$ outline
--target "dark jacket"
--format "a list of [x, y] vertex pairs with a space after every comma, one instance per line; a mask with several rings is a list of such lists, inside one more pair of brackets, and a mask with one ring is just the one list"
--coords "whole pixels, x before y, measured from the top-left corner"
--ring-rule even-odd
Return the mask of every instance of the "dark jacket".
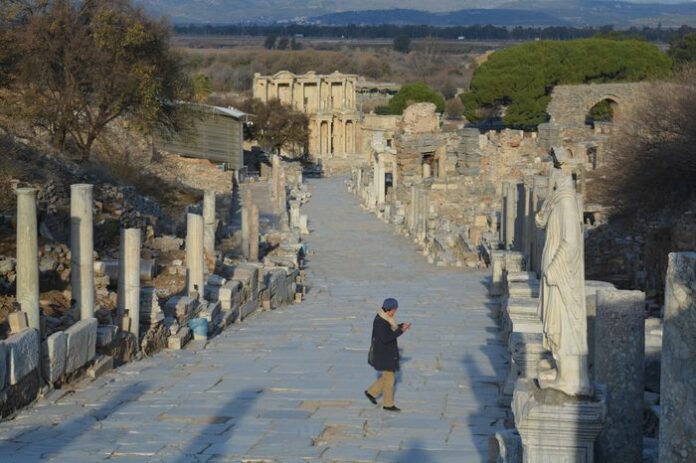
[[373, 322], [372, 338], [370, 350], [368, 357], [368, 363], [379, 371], [397, 371], [399, 368], [399, 355], [397, 339], [403, 332], [401, 326], [395, 331], [392, 331], [390, 324], [377, 314]]

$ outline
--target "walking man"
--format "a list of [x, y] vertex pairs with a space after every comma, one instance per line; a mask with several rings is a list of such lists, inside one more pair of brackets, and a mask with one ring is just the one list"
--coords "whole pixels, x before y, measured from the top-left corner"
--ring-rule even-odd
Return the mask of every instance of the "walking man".
[[380, 374], [379, 378], [364, 392], [367, 398], [374, 404], [378, 403], [376, 397], [383, 394], [383, 409], [388, 411], [399, 412], [399, 408], [395, 406], [394, 396], [395, 373], [399, 368], [399, 355], [397, 338], [410, 329], [411, 323], [396, 324], [395, 315], [398, 308], [398, 300], [389, 298], [384, 301], [373, 322], [372, 338], [370, 350], [368, 356], [368, 363], [376, 369]]

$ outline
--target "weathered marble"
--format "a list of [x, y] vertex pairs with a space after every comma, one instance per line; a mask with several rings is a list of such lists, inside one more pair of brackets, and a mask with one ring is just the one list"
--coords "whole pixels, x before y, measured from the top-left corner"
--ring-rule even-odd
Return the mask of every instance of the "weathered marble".
[[63, 331], [58, 331], [47, 338], [42, 344], [42, 366], [44, 378], [49, 382], [54, 383], [61, 379], [65, 371], [67, 352], [67, 334]]
[[688, 463], [696, 461], [696, 266], [696, 252], [670, 253], [666, 281], [661, 376], [661, 408], [659, 438], [659, 458], [661, 463]]
[[94, 317], [90, 319], [82, 320], [68, 328], [65, 332], [67, 336], [67, 347], [65, 373], [70, 374], [83, 366], [94, 358], [96, 354], [96, 341], [97, 321]]
[[71, 274], [72, 298], [75, 302], [76, 315], [82, 320], [94, 317], [95, 303], [94, 276], [93, 254], [94, 250], [93, 241], [93, 186], [89, 184], [71, 184], [70, 207], [71, 233]]
[[202, 216], [189, 213], [187, 216], [186, 257], [187, 275], [187, 288], [188, 294], [197, 293], [202, 296], [204, 289], [204, 255], [203, 242], [204, 226]]
[[609, 463], [640, 462], [642, 457], [643, 435], [644, 348], [644, 320], [645, 294], [639, 291], [610, 290], [597, 290], [597, 302], [594, 373], [596, 382], [606, 386], [607, 408], [607, 420], [597, 440], [595, 457], [597, 461]]
[[39, 367], [40, 360], [39, 356], [40, 348], [39, 344], [40, 340], [39, 334], [37, 330], [30, 328], [20, 333], [11, 335], [4, 342], [7, 351], [9, 371], [9, 385], [15, 385]]
[[36, 199], [37, 188], [18, 188], [16, 192], [17, 196], [17, 254], [16, 297], [22, 311], [26, 313], [29, 327], [40, 331], [39, 281], [38, 238]]
[[515, 387], [512, 406], [516, 427], [523, 441], [523, 463], [557, 463], [561, 462], [594, 463], [594, 442], [601, 429], [606, 416], [606, 401], [598, 387], [596, 397], [590, 398], [570, 397], [563, 393], [552, 389], [539, 389], [532, 380], [519, 380]]

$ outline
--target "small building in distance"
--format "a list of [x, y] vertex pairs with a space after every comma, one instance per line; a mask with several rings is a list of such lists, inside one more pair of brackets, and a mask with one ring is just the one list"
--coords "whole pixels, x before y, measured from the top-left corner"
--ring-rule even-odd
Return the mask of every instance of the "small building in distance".
[[299, 76], [287, 71], [281, 71], [273, 75], [255, 74], [253, 84], [253, 97], [265, 102], [275, 99], [297, 111], [304, 113], [309, 117], [309, 153], [317, 158], [355, 154], [358, 148], [356, 140], [361, 114], [357, 107], [356, 94], [358, 75], [337, 73], [322, 75], [311, 72]]
[[171, 153], [187, 157], [204, 159], [223, 164], [225, 169], [240, 172], [243, 168], [243, 130], [244, 124], [247, 120], [247, 114], [234, 108], [185, 103], [193, 113], [190, 130], [186, 130], [176, 134], [170, 139], [160, 138], [156, 140], [157, 148]]

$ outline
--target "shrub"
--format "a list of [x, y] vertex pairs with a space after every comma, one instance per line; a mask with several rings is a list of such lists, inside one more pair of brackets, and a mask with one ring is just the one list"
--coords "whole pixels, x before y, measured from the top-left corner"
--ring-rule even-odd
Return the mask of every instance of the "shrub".
[[388, 102], [388, 114], [400, 115], [409, 106], [414, 103], [425, 102], [431, 102], [435, 104], [438, 112], [443, 113], [445, 110], [445, 102], [443, 97], [433, 89], [424, 83], [415, 83], [402, 86], [401, 90]]

